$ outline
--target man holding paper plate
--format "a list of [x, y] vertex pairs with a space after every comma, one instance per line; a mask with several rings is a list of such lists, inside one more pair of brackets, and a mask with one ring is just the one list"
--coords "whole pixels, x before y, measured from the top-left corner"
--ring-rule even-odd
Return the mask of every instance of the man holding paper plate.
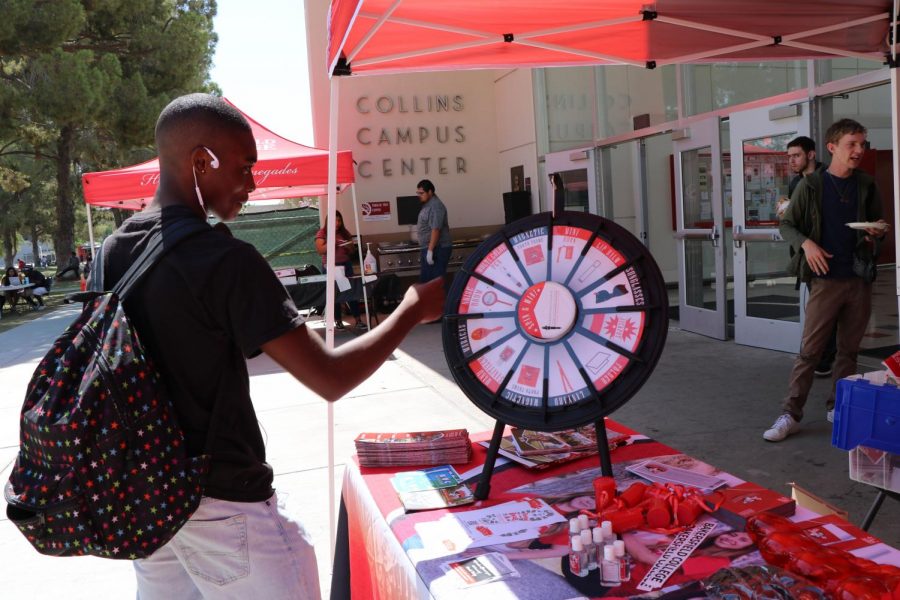
[[840, 119], [829, 128], [825, 137], [832, 160], [828, 168], [810, 173], [800, 182], [780, 223], [780, 233], [795, 251], [789, 270], [811, 286], [802, 337], [801, 350], [795, 360], [781, 414], [763, 436], [768, 441], [777, 442], [798, 431], [816, 367], [833, 329], [837, 325], [837, 351], [830, 394], [826, 404], [828, 421], [833, 419], [835, 381], [856, 373], [858, 350], [870, 316], [872, 287], [875, 276], [875, 247], [889, 230], [889, 225], [882, 219], [881, 200], [873, 178], [858, 169], [866, 148], [867, 129], [852, 119]]

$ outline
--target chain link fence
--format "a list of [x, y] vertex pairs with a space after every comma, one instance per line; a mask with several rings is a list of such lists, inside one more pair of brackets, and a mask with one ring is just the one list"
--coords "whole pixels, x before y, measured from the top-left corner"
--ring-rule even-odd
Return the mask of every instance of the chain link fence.
[[235, 237], [253, 245], [271, 265], [273, 269], [291, 267], [297, 268], [310, 264], [321, 267], [321, 259], [315, 248], [315, 235], [319, 227], [319, 212], [317, 208], [295, 208], [243, 214], [227, 224]]

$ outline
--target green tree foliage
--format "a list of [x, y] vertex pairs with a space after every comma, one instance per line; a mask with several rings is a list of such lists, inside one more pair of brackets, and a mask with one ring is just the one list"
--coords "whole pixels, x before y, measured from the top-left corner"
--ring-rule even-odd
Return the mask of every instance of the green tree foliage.
[[[26, 202], [49, 203], [52, 212], [19, 208], [0, 213], [0, 231], [19, 230], [29, 235], [51, 224], [56, 256], [68, 256], [76, 242], [76, 206], [83, 206], [79, 179], [80, 173], [122, 166], [152, 157], [153, 125], [160, 110], [173, 98], [187, 92], [212, 90], [208, 75], [217, 38], [211, 24], [216, 11], [215, 0], [0, 0], [0, 204], [11, 208]], [[112, 215], [98, 220], [113, 222]]]

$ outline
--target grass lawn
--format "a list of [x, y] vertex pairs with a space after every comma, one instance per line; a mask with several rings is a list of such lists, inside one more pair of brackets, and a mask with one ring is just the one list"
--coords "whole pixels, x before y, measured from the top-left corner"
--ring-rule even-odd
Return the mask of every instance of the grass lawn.
[[50, 293], [44, 297], [45, 308], [42, 312], [33, 310], [21, 299], [17, 311], [9, 311], [8, 305], [5, 305], [0, 323], [0, 334], [21, 324], [45, 315], [62, 306], [65, 296], [80, 289], [80, 283], [77, 279], [73, 281], [54, 281]]

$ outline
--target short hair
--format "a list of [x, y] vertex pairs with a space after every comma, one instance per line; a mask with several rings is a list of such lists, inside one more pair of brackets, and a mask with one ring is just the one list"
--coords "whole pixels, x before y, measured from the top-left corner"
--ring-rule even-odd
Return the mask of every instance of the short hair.
[[423, 179], [417, 184], [417, 188], [421, 188], [424, 192], [430, 192], [435, 193], [435, 186], [431, 181], [427, 179]]
[[810, 138], [806, 136], [799, 136], [791, 140], [787, 145], [788, 149], [799, 146], [803, 151], [806, 155], [810, 152], [815, 152], [816, 148], [815, 142]]
[[202, 140], [194, 139], [208, 135], [223, 127], [234, 130], [252, 131], [245, 117], [235, 108], [220, 97], [202, 93], [194, 93], [177, 97], [164, 108], [158, 117], [155, 129], [155, 140], [158, 148], [167, 144], [176, 136], [191, 145], [202, 142]]
[[825, 137], [827, 143], [837, 144], [844, 135], [851, 134], [867, 134], [867, 129], [857, 121], [847, 118], [839, 120], [831, 125], [828, 129]]

